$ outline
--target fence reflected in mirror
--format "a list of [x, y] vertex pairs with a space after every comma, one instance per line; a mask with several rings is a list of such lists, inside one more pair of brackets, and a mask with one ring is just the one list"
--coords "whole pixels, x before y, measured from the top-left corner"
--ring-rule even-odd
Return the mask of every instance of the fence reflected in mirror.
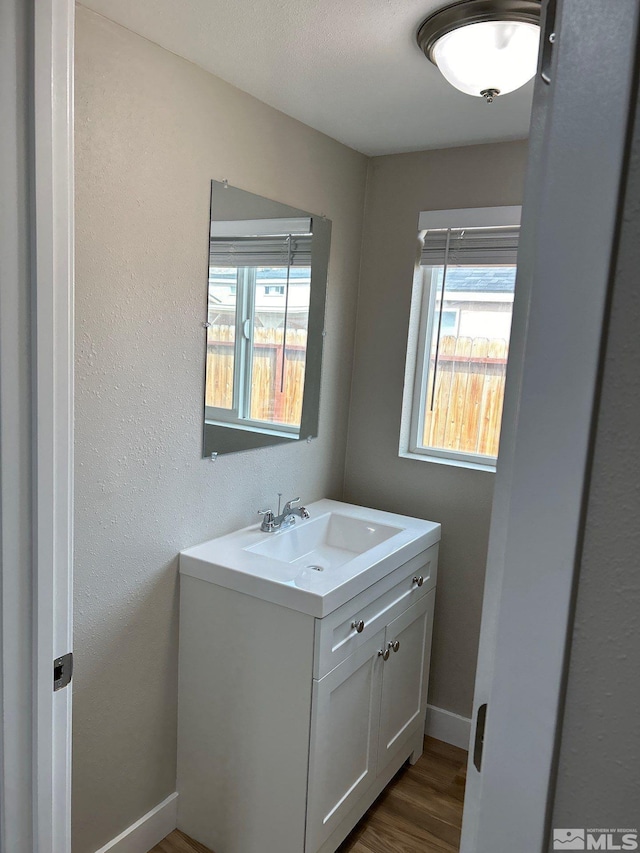
[[204, 404], [204, 455], [220, 454], [309, 438], [317, 436], [326, 285], [331, 225], [326, 219], [215, 181], [212, 181], [207, 294], [206, 353]]

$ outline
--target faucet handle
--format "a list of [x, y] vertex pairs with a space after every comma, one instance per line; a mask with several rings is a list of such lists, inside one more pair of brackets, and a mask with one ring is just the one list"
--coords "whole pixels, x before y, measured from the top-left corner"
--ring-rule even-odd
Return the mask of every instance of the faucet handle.
[[272, 509], [267, 509], [263, 510], [258, 510], [259, 515], [263, 516], [263, 520], [261, 526], [261, 530], [264, 532], [269, 532], [273, 531], [275, 527], [274, 522], [274, 515]]
[[300, 497], [297, 497], [287, 502], [284, 507], [284, 511], [285, 513], [290, 510], [294, 508], [296, 505], [300, 503]]

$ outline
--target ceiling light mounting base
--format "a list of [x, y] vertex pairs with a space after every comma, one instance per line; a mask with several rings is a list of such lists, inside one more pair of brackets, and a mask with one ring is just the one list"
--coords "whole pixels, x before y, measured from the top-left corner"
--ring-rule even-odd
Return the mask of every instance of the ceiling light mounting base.
[[500, 93], [499, 89], [492, 88], [488, 88], [481, 91], [480, 94], [485, 100], [488, 104], [492, 103], [495, 99]]

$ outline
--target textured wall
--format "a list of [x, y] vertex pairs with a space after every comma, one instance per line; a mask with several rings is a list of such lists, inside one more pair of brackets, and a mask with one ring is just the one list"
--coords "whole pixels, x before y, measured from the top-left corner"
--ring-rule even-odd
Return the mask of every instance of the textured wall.
[[523, 141], [373, 158], [369, 168], [352, 397], [345, 482], [345, 500], [441, 522], [442, 530], [429, 703], [467, 717], [471, 715], [494, 474], [398, 457], [398, 449], [407, 337], [418, 219], [421, 210], [521, 204], [527, 148]]
[[32, 546], [34, 515], [31, 508], [38, 496], [32, 484], [33, 423], [32, 376], [33, 319], [32, 288], [34, 270], [32, 266], [32, 226], [35, 213], [33, 202], [32, 121], [33, 62], [32, 58], [33, 16], [30, 5], [19, 0], [9, 0], [0, 4], [0, 220], [0, 662], [3, 683], [0, 687], [0, 758], [3, 778], [9, 782], [1, 792], [0, 849], [14, 853], [33, 852], [32, 767], [32, 721], [33, 693], [30, 682], [34, 674], [32, 641]]
[[[76, 517], [73, 807], [74, 853], [89, 853], [103, 845], [175, 790], [177, 619], [177, 554], [180, 549], [255, 521], [256, 508], [274, 503], [276, 491], [308, 501], [342, 494], [366, 158], [268, 107], [174, 55], [79, 6], [77, 18], [76, 115], [77, 140], [76, 403]], [[215, 463], [201, 459], [205, 297], [210, 180], [214, 178], [328, 217], [333, 221], [320, 432], [318, 440], [223, 457]]]
[[583, 554], [581, 562], [570, 661], [552, 825], [556, 827], [638, 827], [640, 823], [640, 730], [638, 712], [640, 705], [640, 587], [638, 568], [640, 545], [640, 387], [640, 291], [637, 284], [640, 265], [640, 113], [638, 109], [615, 276], [587, 513]]

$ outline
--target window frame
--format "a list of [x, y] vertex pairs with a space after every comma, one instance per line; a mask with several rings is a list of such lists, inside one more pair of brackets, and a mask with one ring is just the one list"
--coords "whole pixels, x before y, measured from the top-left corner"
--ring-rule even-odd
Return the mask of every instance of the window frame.
[[252, 355], [254, 342], [255, 306], [258, 267], [236, 267], [236, 299], [234, 355], [234, 377], [231, 408], [205, 406], [205, 423], [222, 426], [232, 425], [237, 428], [295, 439], [300, 437], [300, 427], [291, 425], [252, 419], [242, 414], [250, 411], [253, 367]]
[[[424, 433], [424, 415], [429, 377], [429, 367], [437, 291], [436, 267], [421, 268], [419, 257], [415, 265], [409, 325], [401, 422], [399, 453], [400, 457], [490, 472], [496, 472], [497, 457], [473, 452], [423, 446], [419, 438]], [[451, 228], [496, 227], [520, 225], [521, 206], [504, 206], [491, 208], [468, 208], [456, 210], [424, 211], [419, 214], [418, 233], [431, 229]]]

